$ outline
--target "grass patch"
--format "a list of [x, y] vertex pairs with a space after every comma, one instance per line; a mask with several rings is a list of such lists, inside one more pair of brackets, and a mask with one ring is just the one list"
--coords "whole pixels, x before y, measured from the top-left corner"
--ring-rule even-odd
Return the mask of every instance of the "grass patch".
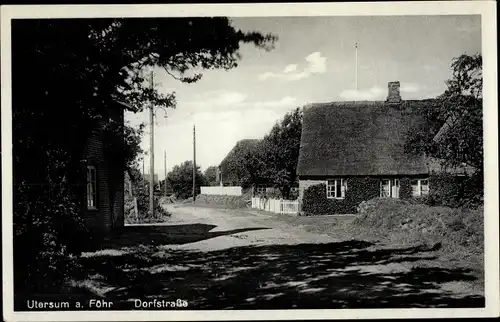
[[352, 223], [352, 228], [359, 233], [369, 230], [379, 238], [384, 237], [392, 243], [440, 245], [441, 251], [451, 258], [459, 260], [471, 258], [482, 259], [484, 252], [484, 237], [483, 220], [484, 214], [483, 207], [475, 209], [464, 208], [434, 207], [402, 200], [377, 198], [360, 204], [359, 209], [360, 214]]

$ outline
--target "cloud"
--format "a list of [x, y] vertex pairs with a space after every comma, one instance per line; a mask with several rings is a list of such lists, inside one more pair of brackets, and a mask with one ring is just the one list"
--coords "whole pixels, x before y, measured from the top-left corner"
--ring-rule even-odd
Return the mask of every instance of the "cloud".
[[297, 70], [298, 65], [296, 64], [289, 64], [291, 65], [287, 65], [284, 70], [284, 73], [289, 73], [294, 71]]
[[291, 108], [297, 103], [297, 99], [295, 97], [287, 96], [277, 99], [273, 99], [260, 101], [254, 100], [250, 100], [246, 94], [228, 91], [216, 91], [200, 96], [194, 101], [183, 103], [189, 108], [183, 109], [183, 113], [187, 115], [191, 115], [199, 113], [201, 111], [209, 111], [209, 113], [220, 113], [228, 111], [243, 111], [253, 109], [274, 109]]
[[338, 95], [342, 98], [346, 100], [378, 100], [384, 98], [387, 91], [384, 91], [382, 88], [375, 86], [371, 88], [366, 90], [345, 90], [343, 91]]
[[185, 104], [195, 108], [222, 108], [231, 107], [242, 103], [247, 99], [247, 95], [242, 93], [231, 91], [213, 91], [215, 92], [210, 92], [197, 98], [197, 100], [186, 102]]
[[410, 93], [414, 93], [418, 92], [422, 90], [422, 86], [418, 85], [420, 84], [412, 83], [401, 83], [400, 90], [400, 92]]
[[217, 92], [209, 97], [207, 97], [201, 101], [197, 102], [206, 105], [211, 105], [224, 106], [236, 104], [240, 103], [246, 100], [247, 95], [242, 93], [237, 92], [225, 91], [220, 91], [222, 92]]
[[306, 57], [306, 61], [310, 62], [309, 63], [309, 72], [312, 73], [325, 73], [326, 71], [326, 57], [321, 56], [321, 52], [315, 52]]
[[436, 70], [436, 66], [432, 65], [424, 65], [423, 68], [424, 70], [429, 72], [432, 71]]
[[320, 52], [315, 52], [305, 57], [307, 64], [301, 71], [298, 71], [298, 64], [291, 64], [287, 65], [281, 73], [270, 72], [266, 72], [259, 75], [258, 78], [261, 82], [269, 79], [274, 78], [286, 81], [296, 81], [301, 79], [306, 78], [314, 74], [326, 73], [327, 68], [326, 64], [327, 58], [322, 56]]
[[[374, 86], [370, 89], [356, 90], [350, 89], [342, 91], [339, 95], [342, 99], [347, 100], [384, 100], [387, 96], [387, 89], [379, 86]], [[419, 97], [425, 94], [423, 93], [427, 87], [416, 83], [401, 83], [400, 88], [400, 92], [403, 99], [410, 99], [407, 97], [405, 97], [404, 93], [409, 94], [414, 94], [418, 93], [418, 95], [410, 95], [411, 99]]]
[[260, 74], [258, 77], [259, 80], [262, 81], [269, 79], [269, 78], [278, 77], [278, 75], [274, 73], [270, 72], [267, 72]]
[[256, 102], [254, 105], [255, 108], [275, 108], [290, 107], [296, 104], [297, 100], [296, 98], [288, 96], [286, 96], [279, 100], [270, 101]]
[[241, 93], [235, 92], [226, 92], [228, 93], [224, 93], [218, 97], [212, 102], [219, 105], [225, 105], [236, 104], [244, 101], [247, 97], [247, 95]]

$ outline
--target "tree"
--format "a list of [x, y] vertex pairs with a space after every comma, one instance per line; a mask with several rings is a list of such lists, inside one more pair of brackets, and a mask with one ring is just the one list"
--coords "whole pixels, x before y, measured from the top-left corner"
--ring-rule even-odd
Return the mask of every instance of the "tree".
[[[174, 166], [171, 172], [167, 173], [167, 179], [170, 183], [172, 187], [173, 191], [179, 199], [185, 199], [193, 196], [192, 192], [193, 184], [192, 186], [193, 172], [193, 161], [186, 161], [181, 164]], [[199, 195], [201, 186], [206, 186], [207, 182], [205, 177], [201, 171], [199, 165], [196, 168], [196, 182], [195, 186], [196, 192]]]
[[[257, 32], [243, 32], [231, 26], [228, 18], [214, 18], [117, 19], [89, 19], [25, 20], [13, 22], [14, 115], [15, 133], [22, 143], [14, 147], [21, 152], [21, 148], [49, 151], [59, 148], [67, 157], [57, 156], [64, 159], [64, 169], [73, 168], [70, 160], [80, 160], [82, 144], [98, 122], [105, 119], [105, 110], [111, 100], [119, 100], [127, 103], [131, 106], [123, 108], [138, 112], [153, 102], [157, 106], [176, 108], [175, 93], [163, 94], [157, 89], [151, 89], [146, 78], [148, 71], [153, 67], [161, 67], [174, 78], [184, 82], [195, 82], [203, 76], [199, 73], [187, 75], [193, 69], [235, 68], [240, 57], [239, 52], [239, 43], [251, 43], [261, 48], [270, 49], [275, 39], [272, 35], [263, 35]], [[138, 149], [137, 132], [127, 128], [126, 135], [131, 136], [124, 147], [132, 147], [128, 153], [119, 153], [128, 162], [133, 162]], [[39, 168], [27, 172], [23, 170], [15, 179], [41, 172]], [[107, 124], [118, 133], [124, 133], [119, 124]], [[59, 181], [64, 175], [59, 173], [52, 180]], [[45, 106], [51, 107], [41, 113], [35, 113]], [[23, 93], [29, 87], [30, 95]], [[39, 139], [36, 144], [31, 145], [35, 138]]]
[[218, 171], [218, 167], [216, 166], [210, 166], [205, 170], [204, 175], [207, 181], [207, 184], [211, 186], [215, 186], [218, 184], [219, 180], [217, 177]]
[[[482, 173], [483, 168], [482, 87], [482, 56], [478, 54], [471, 56], [465, 54], [453, 59], [451, 66], [453, 70], [452, 77], [446, 81], [447, 87], [446, 91], [438, 97], [436, 105], [428, 110], [426, 124], [420, 128], [416, 129], [415, 134], [411, 136], [406, 145], [408, 151], [420, 154], [424, 153], [429, 156], [440, 160], [443, 166], [452, 167], [461, 166], [465, 164], [470, 166]], [[446, 122], [449, 126], [446, 131], [436, 140], [435, 136]]]
[[286, 114], [280, 123], [278, 123], [271, 129], [270, 133], [265, 136], [261, 144], [263, 153], [263, 163], [265, 167], [263, 176], [267, 178], [274, 186], [279, 189], [284, 198], [289, 198], [291, 187], [297, 183], [297, 168], [302, 128], [302, 113], [298, 107], [292, 112]]
[[[230, 69], [236, 67], [240, 58], [239, 49], [241, 43], [248, 43], [267, 50], [272, 48], [275, 37], [255, 32], [244, 32], [233, 27], [229, 19], [223, 17], [209, 18], [66, 19], [29, 19], [12, 21], [12, 85], [14, 212], [15, 245], [36, 245], [43, 248], [28, 247], [15, 249], [17, 267], [27, 268], [24, 276], [19, 269], [16, 280], [29, 284], [37, 279], [33, 273], [41, 263], [54, 263], [46, 266], [55, 274], [65, 271], [56, 265], [55, 254], [66, 259], [68, 253], [79, 251], [77, 246], [86, 244], [74, 236], [75, 229], [61, 229], [61, 222], [77, 221], [83, 201], [81, 197], [82, 160], [85, 156], [83, 147], [93, 130], [102, 127], [107, 138], [105, 150], [109, 158], [110, 177], [123, 178], [123, 166], [132, 167], [140, 150], [139, 145], [142, 128], [135, 129], [109, 119], [110, 114], [127, 110], [138, 112], [151, 104], [168, 108], [176, 108], [175, 93], [162, 93], [156, 88], [150, 89], [147, 79], [148, 72], [154, 67], [162, 68], [174, 78], [187, 83], [198, 81], [203, 75], [191, 71], [209, 69]], [[117, 111], [114, 101], [127, 102]], [[51, 281], [50, 275], [39, 278]], [[80, 241], [71, 247], [67, 246], [73, 241]]]
[[[482, 103], [482, 56], [478, 54], [471, 56], [464, 54], [452, 60], [451, 67], [453, 71], [451, 78], [446, 81], [447, 88], [445, 92], [436, 99], [435, 105], [429, 108], [426, 114], [426, 121], [423, 126], [412, 130], [405, 147], [407, 151], [418, 154], [424, 154], [440, 161], [441, 165], [448, 168], [460, 167], [465, 165], [474, 168], [474, 173], [466, 178], [466, 183], [456, 186], [455, 194], [463, 194], [463, 202], [476, 203], [482, 201], [483, 189], [483, 126]], [[461, 187], [467, 187], [463, 192]]]

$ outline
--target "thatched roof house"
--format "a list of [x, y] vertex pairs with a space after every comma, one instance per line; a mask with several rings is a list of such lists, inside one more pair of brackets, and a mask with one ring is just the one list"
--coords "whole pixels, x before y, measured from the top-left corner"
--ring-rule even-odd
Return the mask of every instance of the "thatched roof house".
[[426, 109], [433, 108], [435, 99], [402, 101], [399, 92], [399, 82], [390, 82], [387, 101], [374, 101], [338, 102], [314, 104], [304, 107], [302, 136], [297, 170], [299, 178], [299, 195], [301, 199], [306, 188], [319, 183], [325, 183], [327, 187], [327, 197], [333, 199], [344, 199], [349, 186], [348, 182], [355, 177], [371, 177], [379, 181], [377, 194], [381, 196], [399, 198], [400, 178], [410, 178], [414, 195], [422, 195], [428, 192], [428, 176], [430, 172], [430, 162], [423, 156], [413, 155], [405, 152], [404, 145], [413, 129], [425, 122], [424, 113]]
[[233, 148], [221, 162], [219, 166], [219, 173], [218, 178], [219, 182], [222, 181], [223, 185], [240, 185], [239, 178], [239, 173], [237, 172], [241, 170], [241, 162], [242, 158], [245, 158], [245, 155], [251, 154], [257, 146], [259, 139], [244, 139], [237, 142]]

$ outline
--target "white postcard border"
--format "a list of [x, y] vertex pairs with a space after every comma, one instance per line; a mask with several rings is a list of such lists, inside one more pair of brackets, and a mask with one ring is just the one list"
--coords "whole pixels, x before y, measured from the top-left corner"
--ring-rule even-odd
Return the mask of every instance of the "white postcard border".
[[[1, 6], [1, 76], [2, 172], [3, 294], [4, 320], [9, 321], [95, 321], [100, 320], [119, 321], [142, 320], [227, 320], [312, 319], [397, 318], [482, 317], [499, 315], [499, 255], [498, 158], [498, 128], [496, 5], [495, 1], [414, 1], [410, 2], [357, 3], [231, 4], [107, 5], [83, 5]], [[192, 16], [267, 17], [271, 11], [274, 16], [372, 16], [391, 15], [482, 15], [482, 46], [484, 85], [483, 94], [484, 98], [485, 196], [485, 287], [486, 307], [478, 309], [363, 309], [309, 310], [246, 310], [224, 311], [141, 311], [13, 312], [13, 289], [12, 240], [13, 236], [12, 217], [12, 140], [11, 93], [10, 20], [17, 18], [73, 18], [96, 17], [177, 17]]]

